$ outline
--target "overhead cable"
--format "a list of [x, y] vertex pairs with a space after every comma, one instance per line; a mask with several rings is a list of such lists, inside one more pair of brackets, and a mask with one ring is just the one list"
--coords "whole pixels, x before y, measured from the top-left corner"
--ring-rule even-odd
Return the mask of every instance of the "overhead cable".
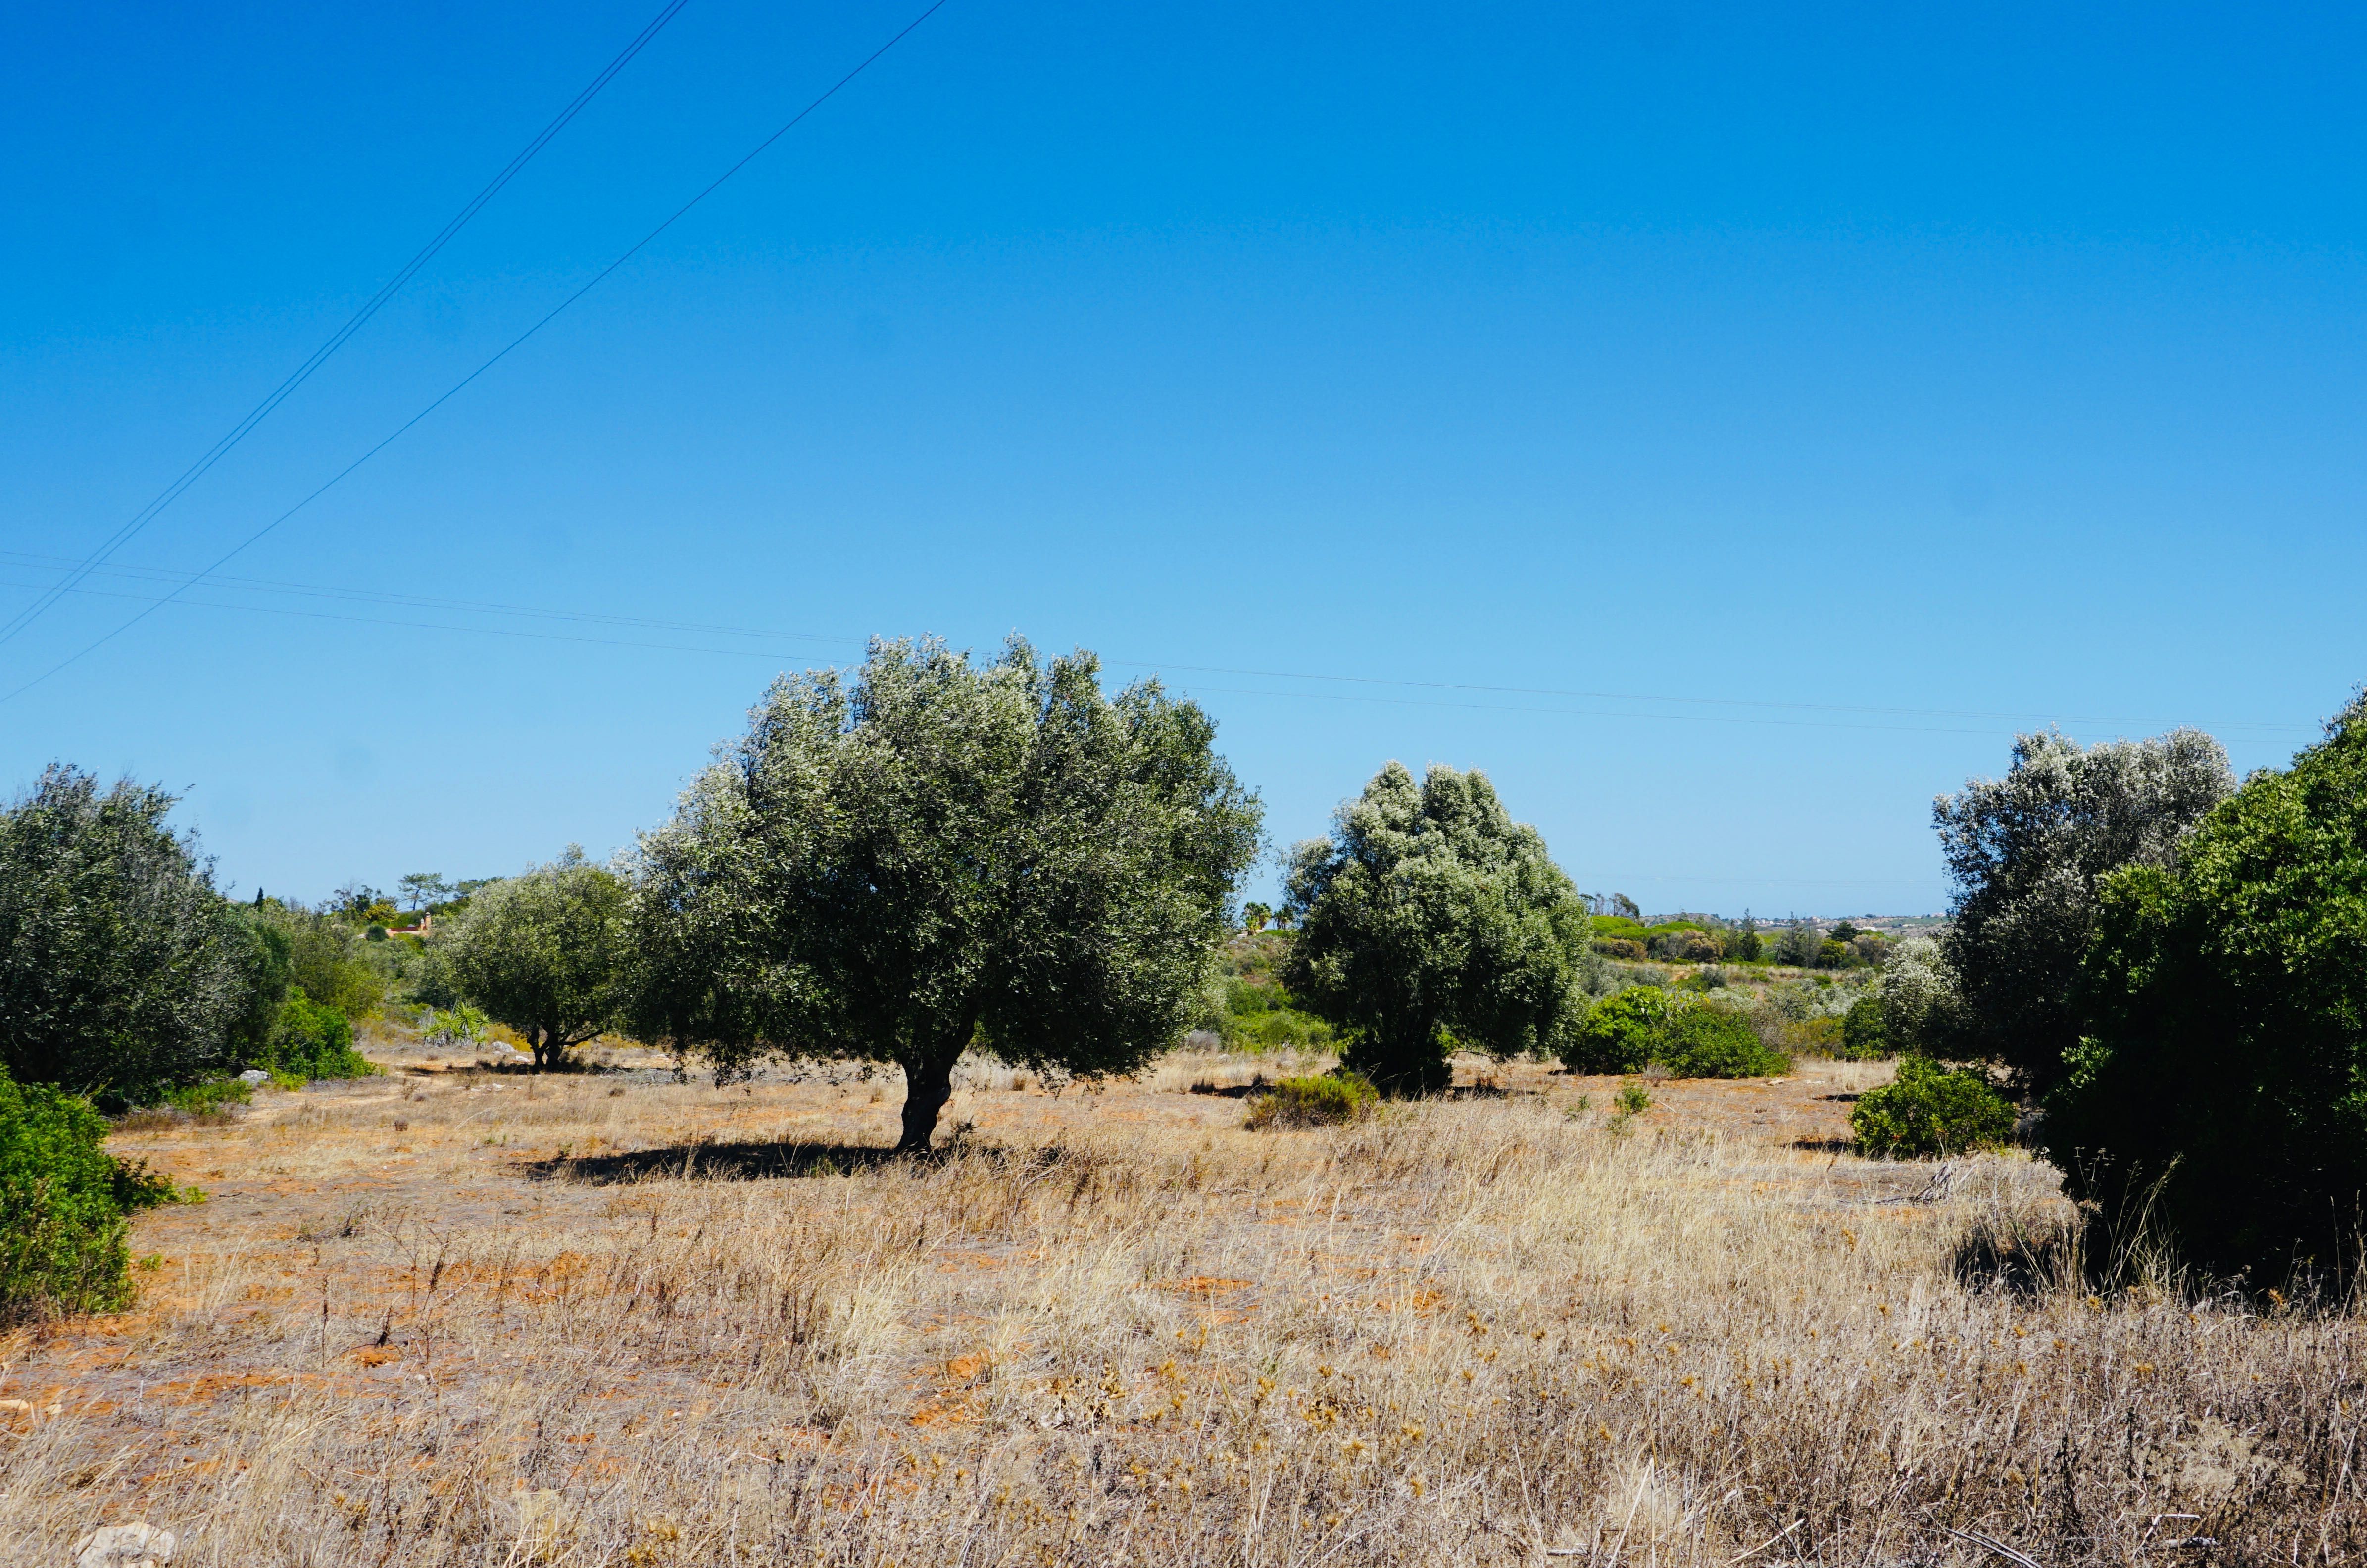
[[549, 311], [391, 433], [273, 519], [185, 580], [179, 587], [52, 666], [0, 696], [0, 704], [10, 702], [66, 669], [144, 620], [158, 608], [177, 599], [183, 588], [196, 583], [261, 540], [419, 424], [605, 281], [705, 199], [821, 107], [949, 2], [934, 0], [900, 29]]
[[655, 17], [394, 276], [227, 433], [86, 558], [72, 574], [0, 626], [0, 645], [5, 645], [142, 530], [250, 434], [347, 342], [470, 222], [679, 12], [688, 0], [670, 0]]

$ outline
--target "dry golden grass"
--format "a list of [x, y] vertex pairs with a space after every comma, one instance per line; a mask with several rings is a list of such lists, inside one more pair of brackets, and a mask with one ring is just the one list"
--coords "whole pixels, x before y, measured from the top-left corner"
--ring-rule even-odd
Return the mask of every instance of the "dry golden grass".
[[141, 1219], [134, 1247], [161, 1255], [136, 1314], [55, 1325], [0, 1346], [1, 1392], [32, 1407], [0, 1418], [0, 1561], [48, 1564], [93, 1525], [142, 1518], [182, 1533], [181, 1564], [1533, 1562], [1549, 1550], [1603, 1563], [1974, 1562], [1951, 1528], [1988, 1533], [2054, 1565], [2192, 1560], [2208, 1536], [2225, 1561], [2350, 1562], [2361, 1555], [2361, 1325], [2349, 1315], [2268, 1315], [2143, 1293], [2103, 1303], [2062, 1281], [2019, 1292], [1967, 1276], [1976, 1236], [2040, 1232], [2062, 1215], [2045, 1168], [2014, 1157], [1886, 1167], [1822, 1151], [1866, 1070], [1812, 1064], [1788, 1084], [1659, 1085], [1653, 1111], [1612, 1132], [1604, 1084], [1516, 1067], [1487, 1091], [1330, 1131], [1244, 1133], [1240, 1063], [1172, 1061], [1150, 1082], [1052, 1094], [980, 1067], [947, 1111], [957, 1146], [928, 1164], [884, 1162], [900, 1086], [830, 1071], [723, 1091], [600, 1075], [538, 1079], [458, 1072], [264, 1098], [243, 1122], [119, 1138], [216, 1197]]

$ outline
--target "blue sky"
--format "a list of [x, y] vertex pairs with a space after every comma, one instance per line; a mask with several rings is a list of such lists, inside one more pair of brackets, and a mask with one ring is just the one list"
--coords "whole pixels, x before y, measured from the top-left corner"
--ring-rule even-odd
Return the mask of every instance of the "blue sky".
[[[2247, 767], [2282, 763], [2367, 671], [2362, 231], [2362, 15], [2331, 7], [1614, 7], [1021, 6], [957, 0], [501, 366], [221, 570], [268, 587], [204, 586], [0, 706], [0, 784], [18, 790], [53, 759], [179, 787], [226, 884], [305, 896], [428, 868], [464, 876], [630, 843], [782, 668], [851, 660], [872, 633], [1095, 648], [1122, 679], [1155, 670], [1210, 707], [1279, 844], [1308, 835], [1386, 759], [1484, 767], [1582, 886], [1670, 908], [1839, 914], [1942, 907], [1928, 803], [2051, 717], [2084, 739], [2203, 724]], [[135, 513], [381, 284], [659, 9], [658, 4], [263, 8], [94, 6], [11, 17], [0, 87], [0, 619]], [[83, 587], [0, 648], [0, 689], [39, 677], [315, 488], [576, 288], [920, 9], [695, 1], [323, 371]]]

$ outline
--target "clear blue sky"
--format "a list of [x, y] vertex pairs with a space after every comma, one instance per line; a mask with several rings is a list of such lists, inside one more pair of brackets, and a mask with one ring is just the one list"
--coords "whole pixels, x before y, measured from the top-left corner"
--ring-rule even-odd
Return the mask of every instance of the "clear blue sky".
[[[0, 784], [19, 790], [52, 758], [180, 787], [227, 884], [303, 896], [426, 868], [466, 876], [630, 842], [782, 668], [852, 660], [870, 633], [1086, 647], [1200, 697], [1282, 844], [1308, 834], [1386, 759], [1484, 767], [1582, 886], [1667, 908], [1838, 914], [1941, 908], [1931, 795], [2004, 765], [2013, 729], [2056, 716], [2083, 739], [2203, 724], [2248, 767], [2282, 762], [2367, 671], [2366, 389], [2367, 14], [2339, 7], [1081, 6], [957, 0], [538, 337], [224, 570], [357, 596], [202, 588], [0, 708]], [[53, 8], [11, 15], [0, 69], [0, 618], [130, 518], [368, 296], [651, 17], [658, 0], [568, 5]], [[115, 559], [0, 650], [0, 687], [38, 676], [311, 491], [559, 301], [919, 9], [697, 1], [312, 382]], [[759, 631], [759, 637], [423, 606], [431, 599]]]

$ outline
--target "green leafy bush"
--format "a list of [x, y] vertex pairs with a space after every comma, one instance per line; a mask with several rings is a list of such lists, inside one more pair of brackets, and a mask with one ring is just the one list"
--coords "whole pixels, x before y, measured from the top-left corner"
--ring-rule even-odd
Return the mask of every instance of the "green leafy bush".
[[1854, 1001], [1841, 1021], [1841, 1047], [1840, 1055], [1850, 1060], [1875, 1060], [1890, 1054], [1885, 998], [1878, 992], [1870, 991]]
[[1949, 1069], [1919, 1055], [1901, 1058], [1894, 1082], [1863, 1094], [1852, 1111], [1852, 1130], [1862, 1153], [1893, 1156], [1939, 1156], [2004, 1144], [2013, 1134], [2015, 1110], [1980, 1068]]
[[1659, 1047], [1662, 1030], [1673, 1004], [1668, 993], [1655, 986], [1634, 986], [1614, 994], [1592, 1007], [1564, 1043], [1560, 1055], [1565, 1067], [1573, 1072], [1597, 1074], [1638, 1072], [1652, 1060]]
[[1331, 1025], [1297, 1008], [1289, 992], [1279, 985], [1233, 977], [1224, 983], [1224, 1007], [1215, 1022], [1226, 1049], [1259, 1053], [1281, 1048], [1330, 1049], [1336, 1036]]
[[2220, 1275], [2250, 1270], [2259, 1284], [2282, 1283], [2289, 1270], [2345, 1272], [2355, 1266], [2367, 1193], [2367, 696], [2360, 697], [2287, 772], [2257, 773], [2203, 819], [2169, 864], [2139, 863], [2099, 877], [2096, 924], [2070, 1010], [2078, 1042], [2066, 1054], [2043, 1131], [2047, 1154], [2067, 1171], [2068, 1190], [2111, 1216], [2146, 1213], [2174, 1234], [2185, 1258]]
[[1352, 1071], [1285, 1078], [1256, 1101], [1245, 1124], [1251, 1130], [1330, 1125], [1353, 1122], [1371, 1113], [1379, 1100], [1378, 1091], [1368, 1080]]
[[1698, 1004], [1675, 1010], [1664, 1026], [1656, 1055], [1673, 1077], [1728, 1078], [1775, 1076], [1790, 1071], [1790, 1058], [1762, 1043], [1747, 1017], [1725, 1007]]
[[306, 1080], [354, 1078], [376, 1075], [380, 1070], [353, 1049], [353, 1031], [350, 1020], [342, 1010], [312, 1001], [300, 987], [292, 988], [283, 1006], [271, 1040], [268, 1060], [262, 1064], [277, 1075], [300, 1076]]
[[252, 1098], [252, 1087], [239, 1078], [225, 1078], [208, 1081], [166, 1091], [163, 1103], [198, 1116], [221, 1111], [228, 1105], [247, 1103]]
[[109, 1156], [101, 1146], [108, 1125], [87, 1101], [45, 1085], [19, 1085], [0, 1074], [0, 1322], [49, 1314], [114, 1311], [129, 1304], [132, 1295], [125, 1238], [125, 1212], [177, 1197], [169, 1180]]

